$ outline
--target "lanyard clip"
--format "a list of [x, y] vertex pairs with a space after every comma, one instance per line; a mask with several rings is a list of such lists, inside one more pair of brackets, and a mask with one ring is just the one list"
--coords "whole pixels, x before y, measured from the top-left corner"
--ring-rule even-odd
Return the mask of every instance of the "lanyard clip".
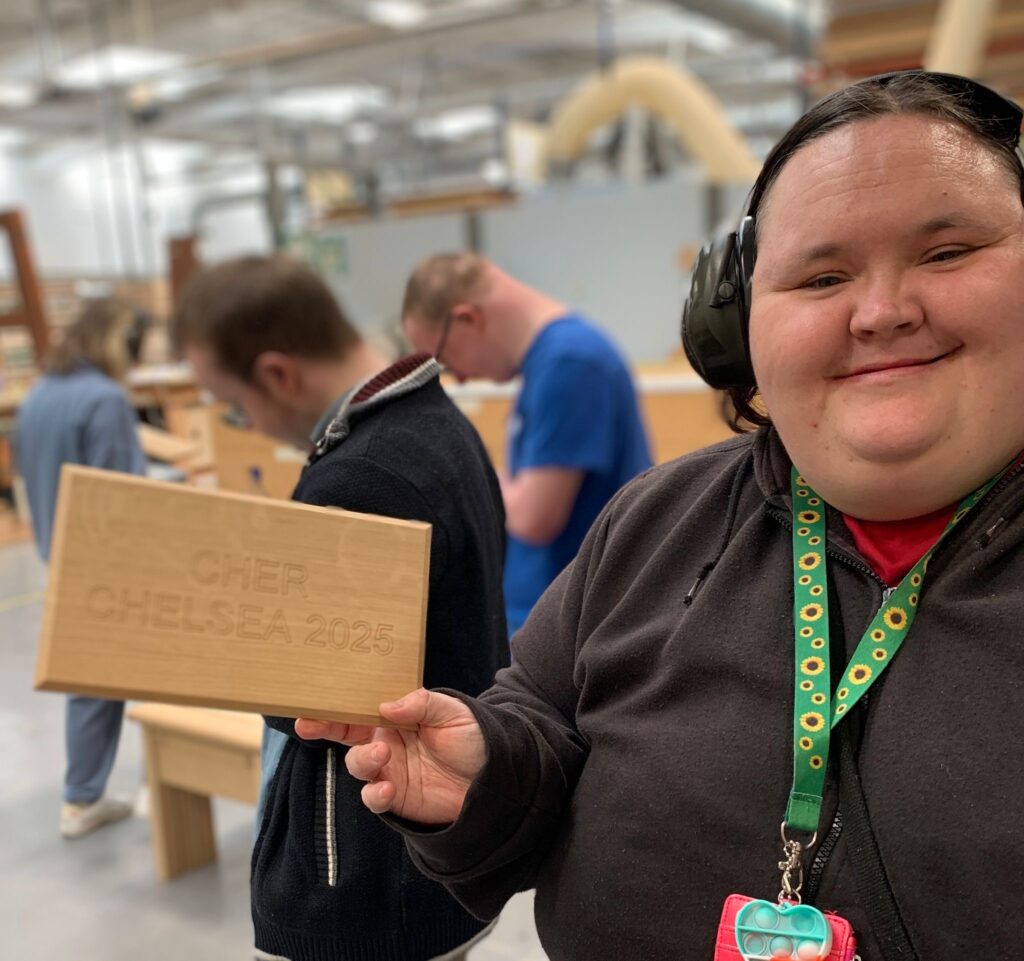
[[786, 836], [786, 825], [783, 821], [780, 830], [783, 846], [784, 859], [778, 863], [778, 867], [782, 874], [782, 885], [778, 897], [778, 903], [801, 904], [801, 890], [804, 882], [803, 855], [805, 850], [813, 847], [817, 840], [816, 832], [806, 846], [800, 842]]

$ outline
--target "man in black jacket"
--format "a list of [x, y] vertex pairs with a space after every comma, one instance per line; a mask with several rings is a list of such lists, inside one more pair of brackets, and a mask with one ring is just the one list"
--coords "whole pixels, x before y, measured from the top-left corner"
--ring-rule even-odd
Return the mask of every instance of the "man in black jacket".
[[[308, 269], [287, 259], [249, 257], [201, 272], [185, 289], [173, 321], [175, 342], [195, 368], [199, 381], [221, 399], [239, 407], [256, 429], [312, 451], [292, 498], [307, 503], [432, 523], [425, 683], [478, 695], [509, 660], [501, 584], [505, 526], [499, 485], [480, 440], [440, 387], [438, 363], [427, 355], [411, 356], [391, 365], [358, 335], [321, 281]], [[460, 956], [486, 929], [439, 885], [422, 877], [411, 864], [400, 838], [381, 825], [360, 803], [359, 784], [344, 775], [343, 749], [328, 742], [304, 742], [294, 737], [292, 718], [266, 718], [269, 727], [288, 736], [269, 782], [252, 864], [252, 910], [259, 955], [293, 961], [419, 961]]]

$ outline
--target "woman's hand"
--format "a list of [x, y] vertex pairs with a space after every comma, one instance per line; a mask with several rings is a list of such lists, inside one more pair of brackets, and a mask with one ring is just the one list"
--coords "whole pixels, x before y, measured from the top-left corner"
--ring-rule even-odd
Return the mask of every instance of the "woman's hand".
[[419, 823], [436, 825], [452, 823], [458, 816], [469, 786], [484, 765], [486, 754], [481, 730], [472, 713], [462, 702], [447, 695], [431, 692], [421, 688], [396, 701], [380, 705], [381, 716], [402, 728], [377, 728], [320, 720], [300, 719], [295, 722], [295, 732], [302, 738], [331, 740], [351, 746], [345, 760], [349, 772], [358, 779], [369, 782], [361, 789], [362, 800], [368, 809], [377, 814], [388, 812]]

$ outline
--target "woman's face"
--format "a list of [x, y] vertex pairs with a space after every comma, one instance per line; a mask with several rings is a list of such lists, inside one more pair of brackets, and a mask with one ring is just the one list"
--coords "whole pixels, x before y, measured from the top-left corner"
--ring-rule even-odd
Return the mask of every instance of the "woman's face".
[[787, 162], [759, 213], [750, 331], [753, 363], [764, 401], [793, 461], [829, 502], [858, 517], [885, 519], [915, 516], [947, 505], [994, 473], [1024, 446], [1024, 212], [1016, 179], [990, 152], [953, 124], [923, 116], [889, 116], [848, 125], [802, 148]]

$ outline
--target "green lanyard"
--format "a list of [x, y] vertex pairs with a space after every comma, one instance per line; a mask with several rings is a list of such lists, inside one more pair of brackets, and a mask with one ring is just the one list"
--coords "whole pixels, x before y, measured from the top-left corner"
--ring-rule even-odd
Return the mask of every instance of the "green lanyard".
[[812, 833], [818, 830], [831, 732], [885, 670], [903, 642], [916, 615], [929, 562], [936, 547], [1005, 474], [1001, 472], [961, 502], [936, 544], [920, 559], [885, 600], [861, 640], [832, 699], [830, 678], [825, 503], [793, 468], [792, 472], [795, 666], [794, 731], [794, 776], [783, 828]]

